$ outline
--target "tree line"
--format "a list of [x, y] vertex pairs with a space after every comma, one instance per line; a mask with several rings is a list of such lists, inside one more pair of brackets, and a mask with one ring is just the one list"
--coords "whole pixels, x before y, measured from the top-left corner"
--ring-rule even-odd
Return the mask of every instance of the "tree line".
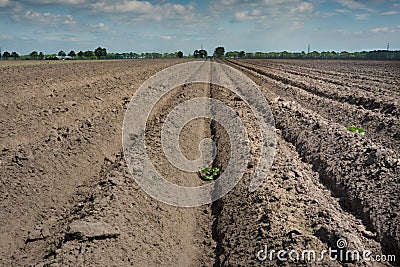
[[229, 51], [225, 53], [224, 47], [217, 47], [214, 52], [214, 57], [221, 58], [231, 58], [270, 59], [334, 59], [400, 59], [400, 51], [380, 50], [368, 51], [354, 52], [340, 51], [342, 52], [328, 51], [313, 51], [307, 54], [305, 51], [299, 52], [289, 52], [285, 51], [281, 52], [257, 52], [233, 51]]
[[138, 54], [133, 52], [119, 53], [111, 53], [107, 52], [106, 48], [98, 47], [94, 51], [89, 50], [76, 52], [72, 50], [68, 53], [62, 50], [55, 54], [46, 55], [42, 52], [33, 51], [28, 55], [21, 56], [16, 52], [5, 52], [1, 55], [2, 59], [30, 59], [34, 60], [79, 59], [88, 59], [92, 60], [97, 59], [149, 59], [172, 58], [205, 58], [210, 57], [223, 58], [248, 58], [271, 59], [276, 59], [280, 58], [285, 59], [400, 59], [400, 51], [378, 50], [371, 51], [351, 52], [343, 51], [339, 52], [331, 51], [313, 51], [307, 54], [305, 51], [297, 52], [289, 52], [285, 51], [279, 52], [257, 52], [231, 51], [225, 52], [225, 48], [221, 46], [215, 48], [213, 55], [209, 56], [206, 50], [202, 49], [198, 50], [194, 50], [193, 54], [184, 55], [182, 51], [170, 53], [147, 52]]
[[289, 52], [285, 51], [281, 52], [256, 52], [234, 51], [226, 52], [224, 55], [225, 58], [244, 58], [277, 59], [281, 58], [282, 59], [400, 59], [400, 51], [375, 50], [373, 51], [351, 52], [344, 51], [340, 52], [330, 51], [313, 51], [307, 54], [305, 51], [299, 52]]
[[87, 59], [91, 60], [100, 59], [139, 59], [141, 58], [146, 59], [169, 58], [183, 58], [184, 56], [183, 52], [181, 51], [170, 53], [163, 53], [154, 52], [140, 53], [140, 54], [132, 52], [116, 53], [109, 53], [106, 48], [99, 47], [94, 50], [89, 50], [76, 52], [73, 50], [67, 53], [61, 49], [57, 54], [45, 54], [42, 52], [33, 51], [27, 55], [20, 56], [17, 52], [11, 52], [6, 51], [1, 55], [2, 59], [9, 59], [44, 60], [75, 59], [79, 59], [83, 60]]

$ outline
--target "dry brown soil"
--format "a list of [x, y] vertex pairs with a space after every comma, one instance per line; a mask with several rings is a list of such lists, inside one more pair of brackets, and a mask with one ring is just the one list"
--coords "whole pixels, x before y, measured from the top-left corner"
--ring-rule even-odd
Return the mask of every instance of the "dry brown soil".
[[[160, 131], [165, 118], [174, 107], [188, 99], [206, 96], [218, 99], [235, 109], [246, 126], [250, 139], [251, 155], [246, 174], [232, 192], [214, 203], [195, 208], [181, 208], [168, 205], [151, 198], [132, 179], [122, 153], [122, 124], [127, 106], [134, 93], [145, 80], [162, 69], [185, 60], [122, 60], [116, 61], [28, 62], [0, 62], [0, 206], [0, 266], [292, 266], [293, 262], [279, 261], [276, 257], [271, 261], [259, 261], [256, 256], [259, 249], [290, 250], [312, 249], [319, 251], [335, 247], [338, 238], [348, 240], [348, 249], [369, 250], [375, 255], [396, 254], [397, 263], [342, 262], [325, 260], [321, 262], [299, 261], [297, 266], [387, 266], [399, 264], [400, 256], [400, 110], [400, 61], [247, 60], [227, 60], [221, 61], [242, 71], [258, 85], [269, 103], [274, 116], [277, 130], [277, 149], [274, 163], [262, 186], [252, 193], [248, 193], [248, 186], [259, 156], [260, 140], [258, 125], [249, 107], [238, 96], [224, 88], [207, 84], [188, 84], [175, 89], [158, 102], [148, 119], [146, 141], [150, 157], [160, 172], [172, 182], [188, 186], [203, 185], [196, 173], [186, 173], [176, 169], [163, 157], [160, 142]], [[180, 147], [189, 160], [199, 158], [198, 144], [204, 137], [213, 137], [219, 151], [214, 165], [225, 167], [229, 159], [229, 137], [217, 122], [198, 119], [186, 125], [180, 137]], [[365, 137], [346, 129], [349, 125], [365, 128]]]

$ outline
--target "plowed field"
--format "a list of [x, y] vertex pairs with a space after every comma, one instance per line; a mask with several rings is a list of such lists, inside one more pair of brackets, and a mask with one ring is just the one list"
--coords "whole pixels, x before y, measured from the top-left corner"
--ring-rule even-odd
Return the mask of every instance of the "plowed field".
[[[147, 122], [146, 143], [150, 157], [158, 170], [172, 182], [196, 187], [209, 181], [202, 181], [196, 173], [185, 173], [171, 166], [163, 156], [160, 144], [162, 125], [169, 113], [179, 104], [197, 97], [212, 97], [235, 109], [246, 127], [250, 142], [250, 157], [244, 177], [229, 194], [211, 204], [193, 208], [174, 207], [156, 200], [145, 193], [133, 179], [125, 162], [122, 145], [122, 125], [129, 102], [142, 83], [157, 72], [186, 60], [144, 60], [45, 62], [0, 62], [0, 266], [273, 266], [292, 266], [294, 261], [278, 259], [276, 251], [309, 250], [322, 251], [336, 248], [337, 253], [349, 251], [371, 251], [371, 255], [395, 255], [397, 262], [368, 262], [352, 258], [340, 261], [325, 258], [321, 261], [300, 259], [296, 264], [302, 266], [390, 266], [400, 263], [400, 61], [280, 60], [248, 60], [220, 60], [217, 62], [239, 69], [257, 84], [268, 103], [274, 117], [277, 137], [274, 163], [263, 183], [255, 192], [248, 192], [248, 186], [260, 154], [260, 138], [258, 126], [249, 106], [233, 92], [214, 84], [192, 83], [177, 87], [157, 103]], [[220, 124], [208, 119], [194, 120], [184, 127], [179, 140], [182, 153], [191, 161], [199, 157], [198, 145], [203, 138], [212, 138], [218, 147], [215, 164], [224, 170], [230, 159], [229, 137]], [[347, 130], [352, 125], [365, 130], [365, 135]], [[266, 249], [275, 251], [272, 258], [262, 258]], [[346, 240], [346, 247], [338, 246], [337, 240]]]

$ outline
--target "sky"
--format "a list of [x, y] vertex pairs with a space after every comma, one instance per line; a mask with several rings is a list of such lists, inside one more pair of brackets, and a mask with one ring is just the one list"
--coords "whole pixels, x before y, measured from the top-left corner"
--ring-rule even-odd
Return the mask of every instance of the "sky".
[[0, 46], [3, 51], [16, 51], [21, 54], [28, 54], [35, 50], [46, 54], [57, 53], [61, 50], [67, 51], [93, 50], [99, 46], [106, 48], [108, 52], [175, 52], [180, 50], [187, 54], [203, 47], [211, 54], [217, 46], [224, 46], [226, 51], [290, 51], [295, 52], [306, 51], [309, 43], [312, 51], [355, 51], [385, 49], [390, 42], [390, 50], [400, 50], [400, 0], [278, 0], [195, 0], [191, 1], [175, 0], [98, 0], [0, 0]]

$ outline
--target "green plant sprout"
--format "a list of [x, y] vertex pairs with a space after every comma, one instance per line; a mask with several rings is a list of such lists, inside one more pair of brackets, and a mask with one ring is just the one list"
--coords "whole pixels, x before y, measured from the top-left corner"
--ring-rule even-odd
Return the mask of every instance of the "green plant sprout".
[[377, 89], [373, 92], [376, 93], [381, 93], [383, 91], [381, 89]]
[[214, 167], [216, 168], [212, 167], [210, 168], [206, 167], [202, 166], [204, 167], [201, 167], [201, 171], [202, 171], [204, 175], [200, 176], [205, 180], [212, 180], [216, 178], [219, 174], [220, 170], [220, 168]]
[[352, 125], [353, 126], [348, 126], [347, 129], [348, 130], [352, 132], [354, 132], [360, 134], [362, 136], [366, 135], [365, 134], [365, 130], [362, 128], [358, 128]]

